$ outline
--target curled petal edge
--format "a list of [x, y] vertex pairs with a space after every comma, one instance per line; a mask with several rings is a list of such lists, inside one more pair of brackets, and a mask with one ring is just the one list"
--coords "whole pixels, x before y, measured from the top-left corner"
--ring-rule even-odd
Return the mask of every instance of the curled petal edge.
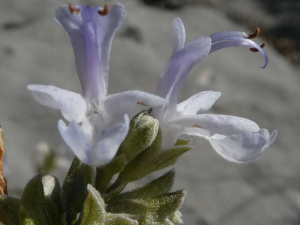
[[74, 122], [70, 122], [69, 126], [67, 126], [63, 120], [59, 120], [58, 125], [58, 129], [60, 134], [64, 141], [78, 158], [81, 161], [87, 164], [90, 162], [89, 157], [91, 149], [91, 145], [89, 140], [87, 136], [78, 124]]
[[267, 150], [270, 145], [274, 143], [277, 135], [277, 130], [273, 131], [271, 135], [269, 133], [266, 129], [261, 129], [257, 132], [253, 133], [247, 132], [240, 134], [235, 135], [227, 136], [216, 134], [212, 136], [208, 136], [198, 131], [202, 129], [193, 128], [189, 128], [185, 130], [185, 134], [202, 137], [208, 140], [216, 152], [224, 158], [229, 161], [237, 163], [245, 163], [254, 161], [266, 150]]

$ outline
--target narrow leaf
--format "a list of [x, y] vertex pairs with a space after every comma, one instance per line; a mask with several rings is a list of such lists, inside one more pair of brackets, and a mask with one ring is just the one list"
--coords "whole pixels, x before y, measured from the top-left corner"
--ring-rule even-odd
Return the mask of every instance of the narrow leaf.
[[125, 167], [120, 173], [118, 179], [122, 181], [123, 182], [127, 182], [127, 183], [138, 180], [151, 173], [155, 171], [157, 171], [151, 168], [153, 163], [157, 160], [157, 155], [161, 148], [161, 139], [162, 141], [161, 131], [159, 130], [155, 140], [150, 147], [149, 147], [130, 162]]
[[20, 219], [20, 223], [17, 224], [24, 225], [35, 225], [34, 221], [24, 207], [25, 206], [21, 206], [20, 209], [20, 215], [19, 213], [20, 217], [19, 215]]
[[157, 158], [157, 159], [152, 165], [151, 164], [153, 172], [167, 167], [170, 166], [174, 165], [180, 156], [185, 153], [192, 149], [194, 147], [188, 146], [175, 146], [172, 148], [161, 152]]
[[32, 219], [34, 220], [35, 224], [44, 224], [42, 225], [52, 224], [52, 219], [49, 215], [47, 209], [42, 180], [43, 176], [43, 172], [41, 172], [29, 181], [26, 186], [23, 192], [21, 200], [21, 203], [29, 214]]
[[59, 182], [57, 178], [49, 175], [45, 175], [47, 176], [43, 176], [42, 180], [44, 191], [46, 205], [47, 211], [48, 212], [50, 217], [51, 217], [54, 224], [59, 224], [62, 219], [63, 214], [63, 210], [60, 197], [60, 191], [61, 191]]
[[0, 195], [0, 222], [2, 222], [4, 224], [12, 224], [16, 225], [19, 224], [19, 214], [21, 203], [20, 205], [20, 200], [8, 196], [4, 196]]
[[117, 179], [106, 191], [104, 195], [104, 199], [106, 203], [108, 200], [113, 198], [120, 194], [124, 189], [128, 183], [125, 180], [125, 182], [119, 179]]
[[138, 221], [134, 219], [130, 218], [131, 217], [126, 214], [111, 214], [110, 218], [109, 218], [105, 221], [105, 225], [138, 225]]
[[152, 207], [158, 205], [159, 205], [159, 208], [155, 211], [154, 211], [157, 215], [158, 221], [163, 221], [167, 218], [173, 215], [182, 204], [184, 200], [186, 193], [186, 192], [181, 190], [175, 192], [161, 195], [155, 198], [148, 202]]
[[116, 156], [123, 155], [126, 157], [126, 161], [128, 162], [152, 144], [156, 137], [159, 129], [159, 122], [151, 116], [150, 115], [149, 116], [147, 111], [142, 111], [142, 112], [138, 114], [134, 117], [130, 123], [130, 128], [128, 134], [126, 138], [120, 147]]
[[72, 224], [76, 221], [77, 213], [81, 212], [84, 202], [88, 194], [88, 192], [86, 188], [88, 183], [91, 182], [92, 171], [90, 167], [82, 162], [76, 157], [75, 157], [70, 168], [68, 173], [64, 181], [62, 188], [62, 201], [63, 207], [66, 213], [66, 220], [67, 224]]
[[174, 180], [175, 173], [173, 169], [160, 177], [143, 186], [129, 192], [126, 192], [119, 195], [115, 198], [110, 201], [117, 201], [127, 199], [149, 199], [165, 193], [169, 192], [173, 184]]
[[154, 145], [150, 147], [139, 155], [127, 165], [125, 166], [124, 170], [120, 173], [118, 178], [119, 182], [130, 182], [138, 180], [153, 172], [160, 170], [173, 165], [181, 155], [193, 148], [190, 146], [175, 146], [170, 149], [158, 152], [154, 152], [160, 147], [156, 147], [154, 141]]
[[151, 199], [137, 199], [125, 200], [117, 201], [112, 203], [107, 206], [107, 210], [114, 213], [126, 213], [135, 215], [139, 215], [140, 217], [138, 221], [140, 225], [146, 225], [151, 224], [149, 225], [160, 224], [171, 224], [168, 219], [173, 216], [173, 215], [178, 209], [181, 205], [184, 199], [185, 193], [184, 191], [177, 191], [175, 192], [161, 195]]
[[88, 225], [95, 224], [104, 225], [106, 212], [105, 211], [105, 204], [98, 191], [91, 186], [93, 185], [88, 185], [88, 195], [84, 203], [84, 206], [80, 225]]
[[175, 192], [161, 195], [151, 199], [137, 200], [138, 199], [116, 201], [108, 205], [107, 210], [114, 213], [126, 213], [130, 214], [139, 215], [140, 217], [138, 221], [140, 225], [168, 224], [172, 224], [169, 219], [169, 217], [173, 217], [174, 214], [182, 204], [185, 195], [185, 191], [177, 191]]
[[177, 139], [177, 140], [174, 146], [187, 145], [191, 143], [192, 141], [192, 139]]
[[100, 193], [104, 193], [104, 192], [106, 189], [113, 176], [121, 171], [126, 163], [126, 157], [123, 155], [119, 155], [121, 156], [116, 157], [109, 163], [104, 166], [97, 168], [96, 185], [97, 189]]

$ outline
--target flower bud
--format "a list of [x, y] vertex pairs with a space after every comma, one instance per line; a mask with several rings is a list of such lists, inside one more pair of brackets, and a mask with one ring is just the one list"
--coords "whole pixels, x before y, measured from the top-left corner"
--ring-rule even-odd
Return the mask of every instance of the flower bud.
[[130, 123], [130, 128], [127, 136], [124, 141], [121, 145], [119, 150], [117, 154], [117, 156], [124, 155], [126, 159], [127, 162], [131, 161], [133, 158], [150, 146], [155, 139], [157, 135], [159, 128], [159, 121], [156, 119], [149, 115], [147, 111], [142, 111], [134, 117]]

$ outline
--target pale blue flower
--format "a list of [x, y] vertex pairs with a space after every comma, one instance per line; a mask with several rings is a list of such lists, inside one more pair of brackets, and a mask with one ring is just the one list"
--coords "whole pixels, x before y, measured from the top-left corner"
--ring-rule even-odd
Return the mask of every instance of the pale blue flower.
[[70, 39], [73, 46], [77, 70], [83, 92], [83, 97], [79, 94], [52, 86], [38, 85], [28, 85], [28, 88], [39, 103], [53, 108], [60, 109], [64, 118], [71, 123], [67, 126], [63, 120], [59, 121], [58, 126], [59, 132], [66, 143], [81, 161], [93, 166], [100, 166], [109, 162], [115, 155], [120, 145], [128, 133], [129, 125], [129, 119], [127, 115], [136, 104], [139, 103], [151, 106], [158, 106], [166, 103], [165, 99], [161, 98], [157, 96], [139, 91], [128, 91], [111, 95], [107, 95], [108, 82], [109, 60], [112, 39], [117, 29], [125, 17], [126, 12], [122, 5], [116, 4], [102, 8], [79, 5], [71, 6], [70, 4], [62, 6], [56, 10], [55, 17], [57, 21], [66, 31]]
[[222, 93], [210, 91], [201, 92], [192, 96], [181, 103], [177, 104], [177, 99], [180, 88], [185, 78], [191, 69], [207, 55], [217, 50], [228, 47], [238, 46], [250, 48], [255, 51], [259, 51], [263, 56], [266, 62], [261, 68], [265, 68], [268, 62], [268, 58], [262, 48], [252, 41], [246, 38], [250, 36], [243, 32], [232, 31], [216, 33], [206, 37], [199, 37], [184, 46], [185, 40], [185, 28], [180, 18], [173, 19], [174, 43], [172, 56], [163, 70], [157, 85], [156, 94], [166, 99], [168, 103], [153, 109], [153, 116], [160, 120], [163, 138], [163, 149], [167, 149], [173, 146], [178, 138], [183, 134], [202, 137], [208, 140], [216, 151], [227, 160], [235, 162], [249, 162], [255, 159], [269, 147], [275, 140], [278, 131], [275, 131], [270, 135], [266, 129], [260, 129], [256, 123], [247, 119], [233, 116], [209, 114], [202, 114], [208, 111]]

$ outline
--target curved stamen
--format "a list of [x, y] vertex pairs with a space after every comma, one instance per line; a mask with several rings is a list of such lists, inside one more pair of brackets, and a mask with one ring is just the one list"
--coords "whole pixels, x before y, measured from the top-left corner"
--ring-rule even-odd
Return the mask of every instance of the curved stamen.
[[[250, 48], [250, 51], [254, 52], [258, 52], [259, 50], [255, 48]], [[266, 44], [264, 42], [260, 47], [263, 49], [264, 48]]]
[[79, 13], [80, 11], [80, 9], [76, 8], [69, 3], [68, 6], [71, 13], [75, 15]]
[[245, 38], [247, 39], [253, 39], [255, 38], [259, 35], [260, 31], [260, 30], [257, 26], [255, 33], [248, 35], [249, 36]]
[[109, 11], [109, 8], [107, 4], [105, 4], [103, 10], [98, 10], [99, 15], [104, 16], [108, 15]]

